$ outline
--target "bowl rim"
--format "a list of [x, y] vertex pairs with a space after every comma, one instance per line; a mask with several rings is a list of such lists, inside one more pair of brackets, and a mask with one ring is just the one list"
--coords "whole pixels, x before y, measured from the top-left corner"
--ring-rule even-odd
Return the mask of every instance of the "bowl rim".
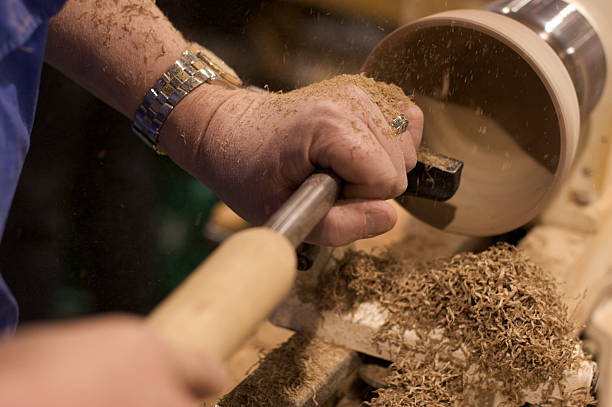
[[552, 182], [536, 205], [521, 216], [496, 227], [484, 228], [480, 225], [474, 225], [474, 228], [455, 228], [452, 221], [444, 230], [469, 235], [484, 236], [504, 233], [522, 226], [534, 219], [550, 202], [567, 176], [575, 155], [578, 143], [580, 130], [580, 113], [576, 90], [567, 69], [555, 51], [535, 32], [523, 24], [511, 18], [491, 11], [459, 9], [433, 14], [402, 26], [391, 33], [376, 46], [366, 59], [361, 69], [367, 73], [367, 68], [378, 52], [399, 36], [404, 36], [424, 28], [449, 26], [467, 28], [483, 33], [489, 36], [512, 49], [531, 67], [547, 90], [558, 118], [560, 139], [559, 161]]

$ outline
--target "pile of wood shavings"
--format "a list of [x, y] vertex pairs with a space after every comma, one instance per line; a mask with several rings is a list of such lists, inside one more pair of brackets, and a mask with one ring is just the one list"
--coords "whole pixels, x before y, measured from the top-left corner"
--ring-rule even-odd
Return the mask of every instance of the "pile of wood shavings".
[[308, 392], [307, 397], [312, 397], [315, 405], [316, 386], [329, 370], [329, 364], [345, 356], [346, 351], [321, 339], [299, 334], [295, 334], [286, 342], [272, 351], [260, 360], [256, 370], [252, 373], [237, 387], [231, 392], [222, 398], [217, 405], [221, 407], [250, 407], [273, 406], [288, 406], [295, 405], [295, 401], [304, 398], [304, 391]]
[[[348, 252], [333, 271], [320, 275], [316, 305], [322, 310], [351, 311], [361, 302], [376, 301], [391, 315], [374, 339], [378, 343], [390, 343], [400, 348], [392, 366], [387, 388], [379, 390], [379, 397], [371, 402], [372, 407], [411, 406], [481, 406], [490, 403], [490, 397], [496, 393], [503, 394], [513, 405], [522, 406], [522, 391], [547, 382], [548, 387], [544, 389], [545, 405], [586, 406], [592, 401], [586, 390], [578, 394], [564, 394], [561, 400], [550, 395], [555, 385], [560, 385], [566, 369], [580, 362], [574, 352], [577, 343], [576, 326], [569, 320], [567, 310], [561, 301], [552, 277], [516, 249], [506, 244], [500, 244], [478, 254], [467, 253], [422, 264], [407, 260], [399, 261], [386, 254], [375, 256], [359, 252]], [[413, 329], [420, 340], [410, 345], [400, 333]]]

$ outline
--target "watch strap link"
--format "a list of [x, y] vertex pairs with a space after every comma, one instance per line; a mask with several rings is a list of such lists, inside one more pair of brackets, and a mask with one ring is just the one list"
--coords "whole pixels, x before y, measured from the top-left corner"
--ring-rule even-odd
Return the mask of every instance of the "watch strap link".
[[243, 84], [236, 76], [225, 71], [211, 60], [200, 50], [188, 47], [182, 54], [156, 82], [153, 87], [148, 90], [141, 104], [137, 109], [132, 127], [133, 132], [141, 138], [143, 142], [159, 154], [164, 154], [158, 145], [159, 137], [159, 132], [172, 110], [184, 97], [203, 83], [209, 83], [215, 80], [220, 79], [230, 87], [238, 87]]

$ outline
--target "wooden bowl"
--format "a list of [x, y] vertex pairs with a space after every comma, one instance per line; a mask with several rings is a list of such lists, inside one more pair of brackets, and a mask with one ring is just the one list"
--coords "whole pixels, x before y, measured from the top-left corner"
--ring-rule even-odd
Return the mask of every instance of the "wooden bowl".
[[425, 115], [424, 143], [432, 150], [462, 160], [465, 164], [461, 185], [456, 195], [448, 202], [436, 202], [412, 197], [400, 198], [400, 203], [419, 219], [446, 231], [481, 236], [501, 234], [528, 223], [545, 207], [568, 171], [575, 153], [579, 135], [580, 117], [576, 92], [569, 75], [561, 60], [545, 41], [523, 24], [502, 15], [480, 10], [456, 10], [430, 16], [399, 28], [382, 41], [367, 58], [362, 70], [377, 80], [398, 84], [408, 94], [412, 94]]

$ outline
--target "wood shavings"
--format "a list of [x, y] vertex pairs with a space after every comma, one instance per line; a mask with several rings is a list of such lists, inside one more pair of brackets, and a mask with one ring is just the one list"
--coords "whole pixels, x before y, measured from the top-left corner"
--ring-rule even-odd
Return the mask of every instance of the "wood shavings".
[[[341, 100], [349, 102], [356, 113], [364, 112], [363, 117], [372, 117], [375, 123], [387, 132], [389, 136], [396, 135], [390, 124], [392, 120], [400, 114], [398, 107], [401, 103], [411, 103], [410, 97], [406, 96], [402, 89], [395, 85], [377, 81], [362, 74], [344, 74], [286, 93], [277, 93], [272, 103], [279, 111], [284, 111], [286, 106], [293, 105], [296, 101], [319, 98], [335, 101]], [[384, 124], [379, 114], [371, 111], [371, 106], [365, 103], [351, 90], [358, 87], [378, 108], [384, 119]]]
[[348, 351], [330, 344], [324, 340], [303, 335], [295, 334], [286, 342], [272, 351], [264, 358], [260, 362], [256, 370], [235, 389], [220, 400], [218, 407], [251, 407], [274, 406], [296, 406], [296, 400], [312, 399], [312, 405], [318, 405], [317, 398], [319, 387], [333, 365], [339, 360], [345, 358]]
[[[522, 406], [525, 401], [525, 391], [540, 388], [544, 406], [584, 406], [592, 401], [587, 389], [567, 395], [563, 390], [564, 371], [583, 361], [575, 351], [579, 342], [576, 336], [577, 328], [569, 319], [552, 277], [511, 245], [499, 244], [479, 254], [465, 253], [450, 258], [421, 263], [414, 260], [397, 260], [389, 254], [371, 255], [360, 252], [348, 252], [333, 270], [321, 274], [316, 292], [319, 296], [310, 298], [320, 310], [351, 311], [361, 302], [376, 301], [391, 315], [373, 340], [394, 345], [399, 349], [392, 365], [387, 387], [378, 391], [379, 396], [371, 402], [371, 407], [412, 406], [478, 406], [491, 405], [494, 394], [504, 395], [507, 406]], [[402, 333], [414, 329], [418, 338], [417, 343], [407, 341]], [[563, 396], [553, 394], [555, 389]]]

